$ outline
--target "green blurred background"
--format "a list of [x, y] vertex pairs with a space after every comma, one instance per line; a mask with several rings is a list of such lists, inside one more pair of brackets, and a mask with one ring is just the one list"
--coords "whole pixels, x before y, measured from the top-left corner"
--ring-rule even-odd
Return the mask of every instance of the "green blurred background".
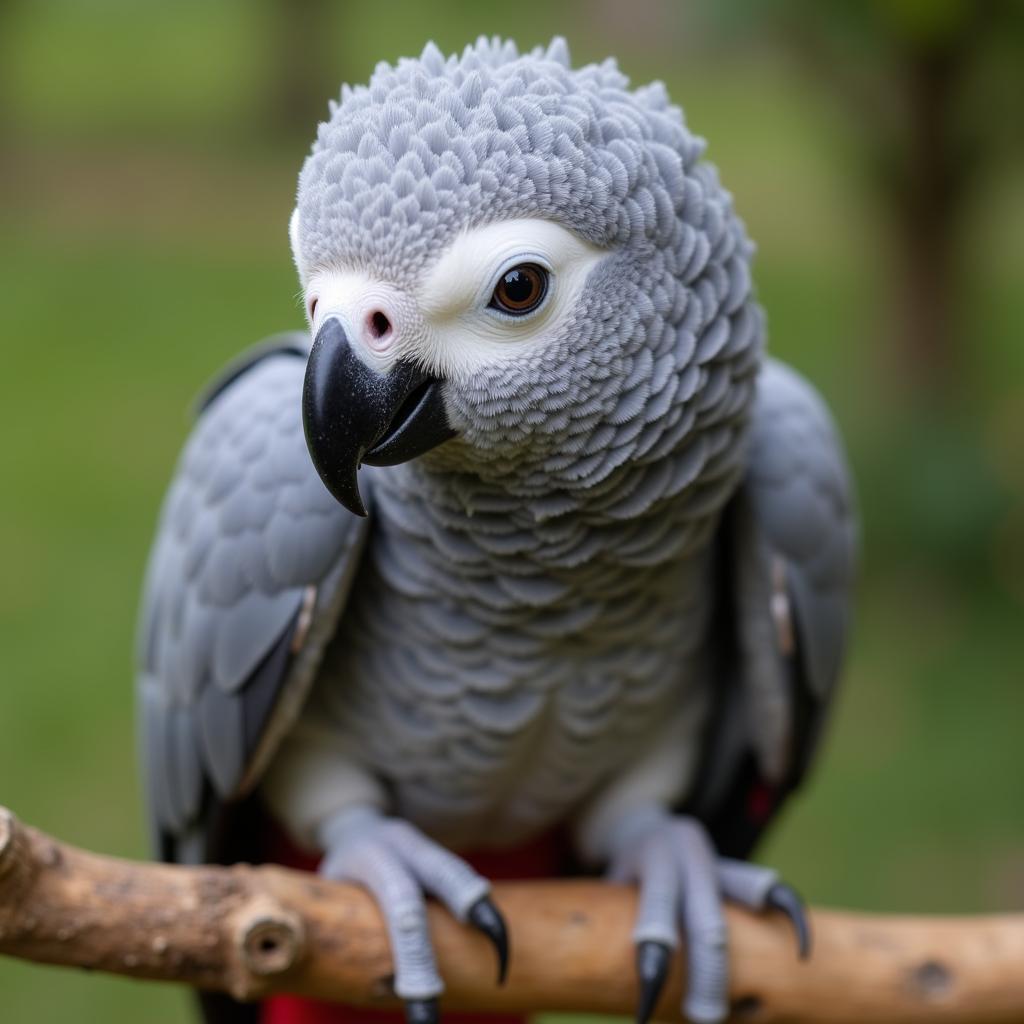
[[[891, 911], [981, 911], [1024, 906], [1024, 698], [1021, 691], [1024, 626], [1024, 151], [1019, 101], [1024, 92], [1024, 10], [1019, 4], [902, 0], [889, 2], [547, 3], [333, 3], [0, 0], [0, 800], [28, 821], [86, 847], [137, 857], [145, 852], [133, 747], [131, 652], [136, 598], [158, 502], [187, 427], [186, 408], [199, 387], [231, 355], [262, 335], [303, 322], [285, 233], [298, 169], [318, 121], [342, 80], [365, 81], [376, 61], [418, 52], [429, 37], [450, 51], [482, 33], [510, 34], [525, 46], [565, 33], [578, 63], [614, 54], [636, 83], [663, 78], [717, 163], [760, 249], [755, 270], [775, 352], [804, 370], [827, 396], [848, 439], [866, 526], [856, 639], [832, 734], [818, 773], [762, 852], [817, 902]], [[185, 1021], [185, 1001], [176, 990], [0, 962], [5, 1021]]]

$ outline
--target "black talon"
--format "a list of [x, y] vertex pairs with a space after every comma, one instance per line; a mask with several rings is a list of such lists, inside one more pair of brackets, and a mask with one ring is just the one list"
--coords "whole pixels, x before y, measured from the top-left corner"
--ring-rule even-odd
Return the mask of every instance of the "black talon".
[[405, 1002], [405, 1017], [407, 1024], [439, 1024], [440, 1019], [439, 1004], [437, 997], [426, 999], [410, 999]]
[[811, 953], [812, 938], [808, 919], [802, 899], [792, 887], [783, 883], [775, 883], [767, 894], [766, 905], [779, 911], [786, 915], [790, 921], [796, 935], [799, 959], [806, 960]]
[[492, 943], [496, 952], [498, 963], [498, 984], [502, 985], [506, 980], [509, 956], [509, 944], [506, 925], [503, 917], [489, 896], [484, 896], [474, 903], [470, 909], [467, 916], [469, 923], [485, 935]]
[[640, 991], [636, 1015], [636, 1024], [647, 1024], [660, 997], [668, 973], [672, 952], [671, 948], [663, 943], [655, 941], [643, 941], [636, 946], [636, 967]]

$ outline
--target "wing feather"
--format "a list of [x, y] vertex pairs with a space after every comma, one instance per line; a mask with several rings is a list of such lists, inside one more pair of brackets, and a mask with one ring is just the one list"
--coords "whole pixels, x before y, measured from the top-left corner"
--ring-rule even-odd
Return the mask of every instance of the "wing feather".
[[719, 698], [691, 808], [709, 822], [721, 852], [745, 857], [779, 807], [800, 782], [813, 755], [837, 683], [849, 628], [857, 538], [851, 483], [842, 446], [826, 407], [812, 387], [790, 368], [769, 359], [758, 380], [745, 479], [723, 520], [721, 543], [724, 572], [724, 619], [728, 624], [715, 639], [721, 651], [717, 681]]
[[[751, 441], [748, 476], [745, 487], [760, 545], [770, 558], [781, 558], [797, 633], [797, 655], [802, 666], [801, 678], [818, 700], [826, 700], [837, 682], [849, 626], [857, 541], [852, 486], [841, 442], [824, 403], [806, 381], [782, 363], [769, 361], [762, 376]], [[759, 468], [771, 464], [770, 472]]]
[[[148, 569], [139, 629], [138, 686], [147, 797], [160, 848], [174, 856], [203, 847], [195, 841], [214, 803], [234, 801], [253, 785], [303, 701], [325, 643], [341, 611], [358, 562], [367, 523], [344, 510], [325, 490], [308, 457], [301, 426], [301, 392], [308, 341], [296, 334], [261, 347], [234, 364], [207, 392], [166, 499]], [[304, 638], [315, 637], [317, 642], [300, 651]]]

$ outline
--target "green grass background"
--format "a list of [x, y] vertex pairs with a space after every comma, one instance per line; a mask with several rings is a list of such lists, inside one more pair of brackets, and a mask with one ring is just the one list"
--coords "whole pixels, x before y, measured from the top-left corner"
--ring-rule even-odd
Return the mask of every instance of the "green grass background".
[[[296, 176], [314, 124], [288, 137], [266, 131], [266, 68], [274, 53], [276, 28], [258, 3], [46, 2], [7, 4], [0, 22], [0, 720], [0, 801], [34, 824], [94, 850], [143, 856], [144, 840], [133, 744], [131, 655], [138, 588], [158, 503], [185, 432], [190, 398], [225, 359], [262, 335], [302, 323], [286, 235]], [[811, 376], [837, 411], [860, 485], [866, 550], [849, 671], [819, 772], [761, 852], [817, 902], [891, 911], [981, 911], [1024, 906], [1024, 726], [1021, 661], [1024, 650], [1024, 281], [1024, 176], [1011, 161], [993, 168], [974, 205], [965, 239], [968, 293], [957, 395], [938, 413], [907, 406], [887, 361], [890, 252], [884, 226], [859, 173], [841, 110], [771, 47], [731, 49], [706, 28], [700, 4], [677, 17], [665, 6], [449, 3], [339, 5], [333, 35], [316, 41], [336, 64], [336, 80], [364, 81], [377, 60], [417, 52], [428, 37], [451, 49], [484, 32], [510, 33], [527, 45], [564, 32], [578, 61], [616, 53], [635, 82], [661, 77], [701, 134], [759, 245], [756, 276], [769, 317], [772, 349]], [[170, 1022], [187, 1020], [183, 994], [169, 988], [40, 968], [0, 960], [4, 1021]]]

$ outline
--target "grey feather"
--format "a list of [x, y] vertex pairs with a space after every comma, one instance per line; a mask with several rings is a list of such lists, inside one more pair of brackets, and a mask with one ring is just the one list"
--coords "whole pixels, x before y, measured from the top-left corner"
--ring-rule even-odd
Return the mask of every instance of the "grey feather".
[[[302, 600], [302, 593], [294, 588], [273, 593], [250, 591], [240, 596], [231, 606], [224, 609], [219, 618], [211, 664], [213, 681], [219, 688], [231, 692], [242, 687], [260, 662], [297, 614]], [[253, 557], [253, 552], [244, 550], [238, 553], [240, 558]], [[263, 639], [254, 643], [254, 637]]]
[[166, 749], [165, 737], [167, 717], [158, 693], [153, 686], [146, 684], [153, 681], [143, 677], [140, 689], [140, 712], [142, 716], [142, 748], [145, 759], [144, 772], [148, 785], [151, 809], [158, 829], [172, 829], [178, 825], [175, 803], [168, 788], [168, 773], [165, 761]]
[[218, 795], [223, 799], [230, 799], [243, 776], [245, 758], [243, 710], [242, 700], [214, 685], [207, 685], [203, 689], [193, 711], [198, 722], [203, 763]]
[[[789, 606], [795, 643], [793, 654], [803, 683], [818, 702], [826, 702], [837, 680], [849, 625], [856, 543], [852, 488], [842, 448], [825, 406], [811, 387], [795, 372], [776, 361], [767, 361], [760, 377], [751, 428], [747, 473], [739, 496], [734, 524], [736, 552], [736, 595], [744, 682], [749, 702], [749, 726], [763, 772], [776, 781], [789, 770], [796, 752], [791, 749], [794, 691], [790, 681], [791, 665], [780, 645], [780, 625], [771, 608], [776, 600], [776, 615]], [[773, 579], [775, 561], [782, 567], [782, 580]]]
[[184, 708], [180, 708], [174, 712], [172, 725], [175, 748], [167, 771], [176, 771], [176, 786], [179, 793], [181, 816], [183, 822], [196, 820], [200, 812], [203, 778], [194, 717]]

